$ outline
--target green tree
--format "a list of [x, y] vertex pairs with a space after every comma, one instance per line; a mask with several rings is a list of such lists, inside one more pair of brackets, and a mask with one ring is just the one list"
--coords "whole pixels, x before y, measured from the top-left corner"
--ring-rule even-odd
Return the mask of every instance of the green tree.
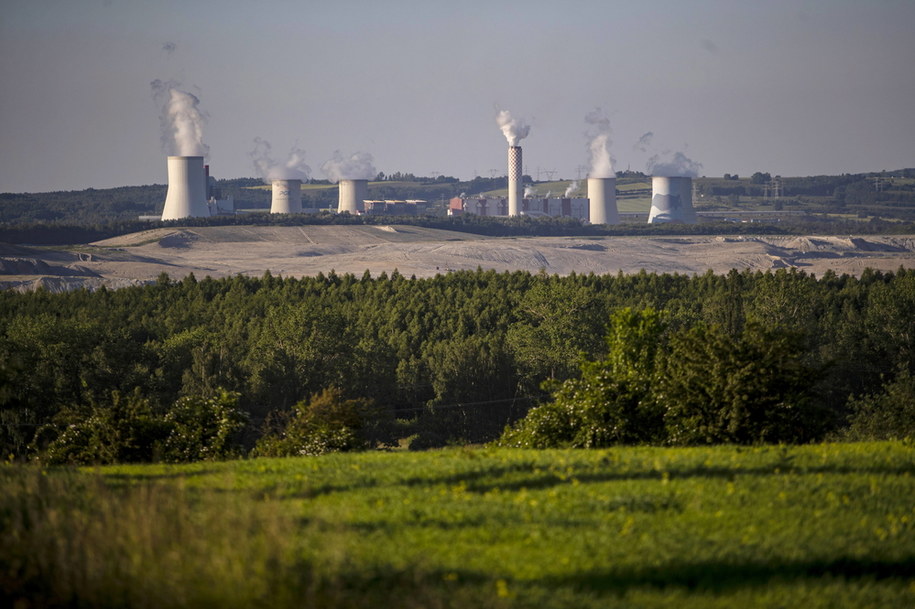
[[748, 323], [740, 337], [731, 337], [716, 326], [699, 325], [672, 336], [655, 398], [664, 407], [668, 441], [674, 444], [748, 443], [761, 442], [794, 442], [807, 440], [819, 433], [816, 411], [812, 408], [811, 391], [816, 375], [803, 359], [806, 353], [802, 337], [796, 333]]
[[666, 327], [659, 312], [649, 308], [639, 312], [626, 308], [615, 313], [611, 318], [606, 340], [608, 356], [597, 361], [580, 363], [580, 378], [569, 379], [557, 387], [552, 401], [535, 408], [520, 422], [505, 432], [499, 442], [503, 445], [540, 448], [561, 446], [596, 447], [658, 441], [663, 433], [663, 414], [653, 395], [653, 387], [656, 382], [656, 363], [663, 346]]

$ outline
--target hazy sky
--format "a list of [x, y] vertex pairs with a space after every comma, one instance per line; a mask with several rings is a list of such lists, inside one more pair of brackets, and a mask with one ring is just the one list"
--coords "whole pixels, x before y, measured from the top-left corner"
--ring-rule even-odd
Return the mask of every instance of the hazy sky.
[[[506, 174], [506, 142], [496, 123], [497, 110], [506, 108], [532, 125], [523, 145], [525, 171], [535, 177], [578, 178], [588, 163], [585, 116], [599, 107], [610, 118], [615, 169], [644, 169], [651, 154], [681, 152], [702, 165], [701, 176], [765, 171], [786, 176], [886, 170], [915, 166], [915, 0], [628, 0], [503, 1], [499, 0], [4, 0], [0, 15], [0, 192], [63, 190], [166, 182], [166, 162], [160, 140], [159, 112], [149, 86], [154, 79], [175, 80], [197, 97], [208, 118], [204, 132], [212, 175], [226, 178], [256, 175], [250, 154], [258, 137], [270, 142], [278, 158], [295, 145], [304, 151], [313, 177], [325, 178], [320, 166], [335, 155], [368, 152], [379, 171], [453, 175], [462, 178]], [[644, 151], [636, 145], [647, 132], [655, 134]]]

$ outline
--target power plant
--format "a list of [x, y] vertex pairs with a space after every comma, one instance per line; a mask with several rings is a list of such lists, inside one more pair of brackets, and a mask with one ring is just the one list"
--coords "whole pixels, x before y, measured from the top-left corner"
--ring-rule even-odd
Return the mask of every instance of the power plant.
[[270, 214], [283, 214], [300, 213], [303, 211], [302, 206], [301, 187], [302, 181], [298, 179], [274, 179], [272, 182], [272, 197]]
[[368, 179], [341, 179], [338, 183], [339, 194], [338, 207], [338, 213], [348, 212], [352, 215], [366, 211], [364, 202], [368, 197]]
[[167, 156], [168, 187], [166, 198], [161, 218], [162, 221], [194, 217], [210, 217], [210, 212], [207, 199], [207, 185], [208, 179], [204, 165], [204, 156]]
[[652, 201], [648, 219], [648, 223], [664, 223], [668, 222], [681, 223], [695, 223], [697, 219], [692, 203], [692, 179], [688, 177], [676, 176], [678, 177], [652, 176]]
[[618, 224], [619, 218], [616, 201], [616, 178], [589, 178], [587, 183], [589, 206], [589, 223], [594, 224]]

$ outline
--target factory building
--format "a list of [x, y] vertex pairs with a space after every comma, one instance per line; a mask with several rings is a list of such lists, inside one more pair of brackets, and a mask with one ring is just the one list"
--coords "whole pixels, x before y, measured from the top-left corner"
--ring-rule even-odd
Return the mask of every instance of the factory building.
[[491, 217], [507, 217], [511, 215], [525, 215], [535, 217], [570, 217], [585, 222], [589, 221], [590, 206], [588, 198], [524, 198], [520, 200], [520, 209], [518, 214], [512, 214], [509, 201], [506, 197], [456, 197], [449, 200], [448, 216], [453, 216], [465, 214], [472, 214]]

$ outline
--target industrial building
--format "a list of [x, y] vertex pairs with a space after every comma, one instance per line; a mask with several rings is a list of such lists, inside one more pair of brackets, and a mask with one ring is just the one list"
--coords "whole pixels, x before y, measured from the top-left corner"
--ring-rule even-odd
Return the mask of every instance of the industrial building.
[[234, 202], [232, 198], [221, 199], [219, 193], [215, 187], [216, 181], [209, 174], [209, 166], [204, 164], [204, 156], [167, 156], [168, 185], [165, 203], [160, 220], [173, 220], [191, 217], [208, 217], [220, 214], [234, 214]]
[[[571, 217], [585, 222], [589, 221], [590, 213], [590, 207], [589, 200], [585, 198], [522, 198], [520, 202], [520, 212], [513, 215], [523, 215], [535, 217]], [[456, 197], [449, 200], [448, 216], [453, 216], [465, 214], [472, 214], [491, 217], [502, 217], [511, 216], [509, 199], [502, 197]]]

